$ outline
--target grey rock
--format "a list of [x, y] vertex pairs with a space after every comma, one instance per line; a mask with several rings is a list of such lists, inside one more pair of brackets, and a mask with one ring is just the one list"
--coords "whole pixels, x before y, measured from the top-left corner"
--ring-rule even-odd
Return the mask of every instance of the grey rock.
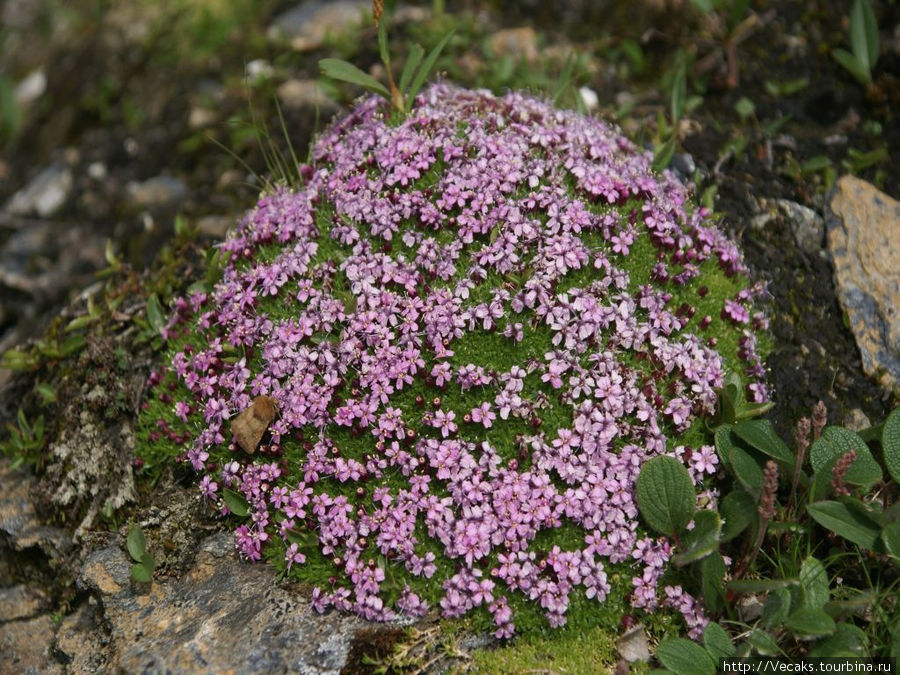
[[0, 665], [0, 672], [21, 675], [39, 675], [63, 673], [63, 667], [51, 656], [51, 646], [54, 635], [54, 627], [49, 615], [42, 615], [29, 620], [8, 622], [0, 625], [0, 654], [2, 658]]
[[288, 79], [277, 88], [277, 95], [282, 105], [287, 109], [295, 110], [307, 107], [318, 108], [324, 112], [330, 113], [336, 111], [338, 107], [337, 103], [326, 94], [316, 80]]
[[834, 273], [840, 304], [849, 317], [851, 329], [861, 353], [863, 370], [889, 388], [900, 385], [900, 278], [900, 247], [896, 244], [900, 233], [900, 203], [878, 190], [870, 184], [852, 176], [844, 176], [837, 183], [830, 198], [826, 222], [828, 230], [828, 247], [834, 263]]
[[763, 212], [751, 218], [751, 227], [758, 230], [765, 228], [776, 218], [781, 217], [791, 230], [798, 247], [807, 254], [813, 256], [818, 254], [822, 251], [825, 232], [825, 221], [816, 211], [808, 207], [786, 199], [761, 200]]
[[80, 604], [75, 611], [63, 618], [56, 633], [54, 645], [54, 650], [66, 659], [66, 671], [71, 675], [91, 675], [105, 671], [109, 658], [109, 642], [100, 617], [96, 601]]
[[860, 408], [853, 408], [845, 413], [842, 424], [845, 427], [853, 431], [858, 432], [866, 429], [872, 426], [871, 422], [866, 414]]
[[692, 156], [688, 153], [675, 153], [672, 157], [670, 167], [684, 180], [691, 180], [696, 169], [696, 164]]
[[488, 49], [496, 56], [509, 56], [518, 61], [535, 62], [540, 54], [537, 43], [537, 35], [533, 27], [526, 26], [517, 28], [502, 29], [494, 33], [488, 40]]
[[32, 618], [41, 613], [46, 607], [48, 603], [48, 597], [41, 591], [23, 584], [19, 584], [8, 588], [0, 588], [0, 624], [10, 621]]
[[127, 184], [126, 189], [129, 197], [133, 204], [143, 208], [155, 208], [175, 205], [187, 196], [187, 188], [184, 182], [177, 178], [164, 175], [160, 175], [140, 182], [134, 181]]
[[35, 546], [50, 556], [57, 556], [70, 550], [73, 545], [71, 538], [63, 530], [43, 525], [39, 519], [29, 494], [35, 486], [35, 478], [25, 469], [10, 469], [7, 460], [0, 460], [0, 533], [6, 536], [8, 544], [13, 551], [22, 551]]
[[337, 35], [358, 25], [372, 5], [365, 0], [308, 0], [276, 16], [267, 33], [272, 40], [289, 42], [292, 48], [298, 51], [309, 51], [320, 47], [328, 35]]
[[234, 219], [226, 216], [211, 215], [200, 217], [197, 221], [197, 227], [199, 231], [205, 235], [218, 239], [223, 239], [228, 230], [234, 223]]
[[130, 561], [122, 546], [110, 546], [90, 553], [77, 584], [95, 594], [111, 633], [108, 669], [127, 672], [222, 672], [227, 670], [245, 673], [339, 673], [344, 666], [356, 630], [373, 626], [354, 617], [333, 613], [320, 616], [312, 612], [308, 596], [289, 584], [274, 585], [270, 566], [248, 564], [237, 559], [231, 534], [221, 533], [203, 541], [191, 569], [180, 579], [157, 579], [148, 587], [130, 582]]
[[638, 661], [648, 662], [651, 658], [649, 641], [646, 630], [642, 624], [637, 624], [617, 639], [616, 644], [617, 651], [621, 657], [630, 663]]
[[63, 164], [55, 164], [46, 168], [39, 173], [26, 185], [12, 196], [5, 206], [5, 210], [12, 214], [22, 216], [37, 214], [44, 219], [58, 212], [68, 199], [73, 187], [73, 175], [71, 169]]

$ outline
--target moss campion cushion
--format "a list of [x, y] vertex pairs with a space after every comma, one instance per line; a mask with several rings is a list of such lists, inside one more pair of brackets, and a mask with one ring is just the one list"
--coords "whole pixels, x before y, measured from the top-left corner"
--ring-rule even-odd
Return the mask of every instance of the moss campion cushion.
[[[520, 94], [495, 96], [436, 84], [422, 94], [408, 117], [392, 121], [382, 99], [366, 98], [317, 140], [302, 188], [268, 193], [220, 246], [224, 271], [218, 283], [179, 301], [166, 332], [173, 351], [167, 383], [149, 409], [148, 444], [180, 456], [200, 474], [202, 494], [221, 509], [243, 515], [235, 532], [238, 550], [251, 561], [266, 556], [290, 574], [316, 583], [315, 608], [337, 607], [376, 620], [422, 615], [432, 606], [449, 618], [486, 608], [498, 637], [513, 635], [518, 612], [542, 615], [552, 627], [564, 624], [574, 599], [589, 608], [616, 596], [620, 612], [666, 605], [678, 609], [695, 631], [705, 620], [694, 600], [665, 578], [671, 546], [642, 529], [633, 493], [642, 462], [665, 452], [681, 458], [698, 484], [717, 471], [717, 456], [702, 434], [702, 418], [713, 413], [726, 369], [741, 371], [755, 401], [766, 397], [754, 333], [766, 320], [750, 307], [759, 287], [749, 287], [739, 251], [671, 173], [653, 174], [650, 157], [604, 123]], [[273, 398], [278, 411], [257, 453], [249, 456], [234, 445], [228, 421], [262, 395]]]

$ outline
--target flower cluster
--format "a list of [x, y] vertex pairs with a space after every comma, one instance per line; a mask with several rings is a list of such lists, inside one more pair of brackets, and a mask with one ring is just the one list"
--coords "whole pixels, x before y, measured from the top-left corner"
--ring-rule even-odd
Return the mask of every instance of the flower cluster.
[[[766, 395], [753, 332], [765, 322], [750, 310], [759, 289], [749, 288], [737, 246], [716, 228], [671, 173], [652, 174], [649, 157], [603, 123], [516, 93], [501, 97], [436, 84], [421, 95], [409, 116], [392, 126], [381, 99], [365, 99], [317, 141], [303, 189], [266, 195], [220, 247], [225, 269], [219, 283], [182, 301], [166, 332], [175, 348], [170, 368], [180, 385], [164, 430], [183, 442], [184, 459], [202, 474], [201, 493], [225, 511], [237, 498], [247, 505], [248, 517], [236, 530], [237, 547], [251, 561], [277, 550], [289, 572], [301, 574], [313, 559], [331, 572], [314, 594], [315, 608], [337, 607], [376, 620], [421, 615], [433, 606], [452, 618], [482, 606], [493, 618], [498, 637], [513, 635], [515, 602], [535, 602], [552, 626], [562, 625], [575, 592], [602, 603], [610, 592], [610, 565], [629, 570], [631, 603], [638, 608], [675, 607], [695, 630], [705, 621], [696, 603], [677, 586], [664, 586], [670, 542], [646, 535], [640, 527], [633, 486], [644, 461], [667, 451], [683, 460], [698, 482], [718, 469], [711, 447], [667, 449], [667, 442], [712, 412], [727, 367], [748, 371], [755, 399]], [[278, 411], [256, 455], [247, 456], [232, 444], [228, 421], [261, 394], [275, 399]], [[720, 341], [732, 345], [732, 362], [717, 347]], [[569, 534], [548, 546], [555, 531]]]

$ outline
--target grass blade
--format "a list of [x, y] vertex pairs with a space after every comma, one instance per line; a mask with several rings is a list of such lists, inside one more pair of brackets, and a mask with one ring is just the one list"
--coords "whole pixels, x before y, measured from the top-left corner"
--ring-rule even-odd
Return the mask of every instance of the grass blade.
[[420, 69], [416, 74], [410, 86], [408, 97], [408, 106], [411, 106], [413, 100], [418, 93], [436, 62], [441, 52], [449, 41], [455, 31], [450, 31], [444, 37], [431, 51]]
[[408, 87], [416, 70], [420, 64], [424, 55], [424, 50], [420, 45], [416, 44], [411, 48], [405, 65], [400, 77], [399, 86], [400, 91], [405, 95]]

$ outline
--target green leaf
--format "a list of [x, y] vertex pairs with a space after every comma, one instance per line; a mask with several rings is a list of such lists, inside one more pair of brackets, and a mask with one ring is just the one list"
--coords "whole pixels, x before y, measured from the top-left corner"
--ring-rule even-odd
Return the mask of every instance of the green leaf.
[[249, 512], [249, 505], [245, 498], [240, 494], [230, 489], [225, 488], [222, 493], [223, 499], [230, 512], [235, 515], [241, 517], [246, 516]]
[[657, 147], [652, 165], [652, 169], [657, 172], [661, 172], [668, 167], [674, 154], [675, 146], [675, 138], [673, 136], [659, 146]]
[[867, 79], [871, 79], [871, 71], [878, 59], [878, 27], [874, 13], [867, 0], [855, 0], [850, 16], [851, 48], [854, 56], [867, 75]]
[[795, 586], [799, 583], [797, 579], [740, 579], [731, 581], [726, 584], [726, 588], [737, 593], [753, 593], [766, 592]]
[[673, 124], [677, 124], [683, 115], [685, 102], [687, 93], [686, 72], [685, 64], [682, 62], [677, 69], [673, 80], [671, 94], [671, 107], [670, 111]]
[[137, 562], [141, 561], [142, 557], [146, 552], [146, 541], [142, 530], [135, 525], [129, 532], [126, 539], [126, 546], [129, 553], [133, 560]]
[[829, 578], [826, 569], [822, 563], [811, 555], [803, 561], [799, 575], [801, 587], [803, 591], [803, 606], [811, 608], [821, 609], [830, 599]]
[[790, 449], [778, 435], [770, 421], [754, 419], [741, 421], [733, 427], [733, 432], [740, 438], [758, 450], [787, 466], [793, 468], [795, 461], [794, 453]]
[[820, 636], [833, 634], [836, 628], [836, 625], [833, 619], [820, 608], [805, 607], [801, 607], [790, 615], [785, 622], [785, 627], [794, 632], [807, 636]]
[[79, 334], [75, 334], [67, 337], [59, 347], [58, 353], [62, 357], [72, 355], [84, 347], [86, 343], [84, 336]]
[[729, 460], [736, 478], [746, 490], [750, 493], [754, 500], [758, 500], [762, 490], [764, 479], [763, 471], [758, 460], [749, 452], [739, 447], [735, 446], [729, 450]]
[[57, 400], [57, 395], [55, 390], [49, 383], [42, 383], [35, 387], [42, 400], [42, 405], [47, 405], [51, 403], [55, 403]]
[[854, 56], [845, 50], [839, 48], [832, 51], [832, 57], [854, 77], [859, 82], [864, 85], [867, 85], [870, 79], [870, 74]]
[[734, 656], [736, 652], [733, 642], [727, 632], [718, 623], [710, 622], [704, 631], [703, 636], [703, 643], [708, 653], [717, 664], [720, 658], [729, 658]]
[[755, 113], [755, 105], [752, 100], [746, 97], [742, 97], [735, 103], [734, 108], [742, 121], [744, 121]]
[[569, 86], [571, 81], [574, 64], [574, 53], [570, 52], [557, 79], [557, 83], [550, 97], [554, 105], [559, 105], [562, 97]]
[[792, 603], [792, 596], [790, 590], [783, 588], [779, 588], [772, 591], [767, 594], [761, 617], [763, 624], [767, 627], [775, 629], [779, 628], [789, 616]]
[[727, 469], [732, 470], [728, 453], [734, 445], [734, 441], [731, 434], [732, 423], [726, 423], [716, 428], [714, 436], [717, 454], [721, 462]]
[[843, 503], [835, 501], [820, 501], [807, 505], [807, 513], [822, 526], [847, 540], [864, 548], [871, 549], [876, 545], [881, 532], [880, 527], [873, 521], [857, 510], [852, 510]]
[[440, 54], [453, 35], [454, 31], [450, 31], [444, 37], [432, 50], [428, 55], [422, 66], [414, 77], [410, 86], [407, 106], [411, 107], [414, 99], [417, 95], [431, 71], [433, 69]]
[[723, 582], [726, 572], [726, 568], [723, 557], [717, 551], [702, 560], [700, 564], [701, 578], [701, 589], [704, 602], [711, 611], [715, 612], [722, 607], [724, 596], [724, 586]]
[[699, 510], [693, 516], [694, 528], [682, 534], [682, 550], [672, 557], [672, 561], [678, 568], [701, 559], [709, 555], [718, 548], [722, 526], [722, 522], [718, 512], [711, 510]]
[[720, 541], [729, 541], [738, 535], [754, 521], [757, 516], [756, 503], [752, 496], [742, 489], [736, 489], [724, 497], [719, 506], [719, 510], [724, 522]]
[[891, 412], [884, 424], [881, 439], [885, 466], [891, 476], [896, 482], [900, 483], [900, 407]]
[[656, 657], [664, 666], [678, 675], [700, 675], [704, 673], [714, 674], [716, 669], [716, 664], [706, 650], [695, 643], [683, 638], [672, 638], [662, 642], [657, 649]]
[[406, 94], [408, 86], [420, 63], [424, 55], [424, 50], [420, 45], [414, 44], [411, 48], [399, 81], [399, 88], [402, 93]]
[[868, 642], [868, 637], [862, 629], [850, 623], [838, 623], [835, 632], [830, 636], [818, 642], [809, 652], [809, 656], [817, 658], [826, 657], [864, 657], [869, 655], [867, 646]]
[[667, 456], [658, 456], [645, 463], [641, 470], [636, 483], [636, 496], [639, 509], [647, 524], [653, 529], [663, 534], [674, 535], [681, 531], [693, 517], [695, 508], [695, 495], [693, 483], [687, 470], [677, 459]]
[[339, 59], [331, 58], [325, 58], [317, 62], [324, 76], [358, 85], [368, 90], [381, 95], [387, 99], [390, 99], [390, 94], [387, 88], [370, 75], [364, 72], [351, 63]]
[[900, 522], [892, 522], [885, 526], [882, 531], [881, 536], [886, 551], [895, 558], [900, 559]]
[[880, 481], [882, 477], [881, 467], [872, 455], [865, 442], [854, 432], [843, 427], [831, 426], [825, 429], [819, 439], [814, 442], [810, 450], [810, 462], [815, 472], [826, 472], [830, 483], [832, 469], [841, 456], [850, 451], [855, 451], [857, 455], [856, 459], [846, 472], [845, 477], [846, 482], [853, 485], [868, 486]]
[[160, 302], [156, 294], [151, 294], [148, 298], [146, 311], [149, 324], [155, 333], [159, 333], [166, 326], [166, 319]]
[[134, 563], [131, 568], [131, 575], [134, 580], [140, 583], [150, 583], [152, 580], [152, 568], [148, 568], [140, 563]]
[[753, 629], [748, 637], [748, 641], [753, 648], [761, 655], [767, 656], [780, 655], [782, 651], [777, 642], [771, 635], [766, 632], [759, 629]]
[[380, 56], [382, 61], [386, 67], [390, 67], [390, 54], [388, 45], [387, 30], [387, 17], [383, 15], [378, 24], [377, 34], [379, 47]]
[[714, 10], [713, 0], [691, 0], [694, 5], [703, 12], [707, 14], [711, 14]]

